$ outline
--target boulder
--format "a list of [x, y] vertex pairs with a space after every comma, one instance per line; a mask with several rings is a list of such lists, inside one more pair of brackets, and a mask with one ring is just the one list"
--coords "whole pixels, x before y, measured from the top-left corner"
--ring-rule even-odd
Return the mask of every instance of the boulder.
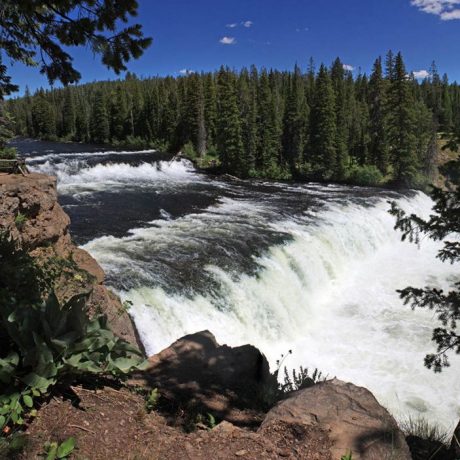
[[331, 444], [330, 451], [332, 460], [340, 460], [342, 456], [351, 451], [353, 455], [353, 460], [382, 460], [386, 459], [401, 460], [410, 460], [411, 456], [403, 434], [398, 427], [396, 422], [386, 409], [382, 407], [367, 389], [334, 379], [294, 393], [287, 399], [281, 402], [268, 412], [260, 428], [259, 432], [264, 432], [281, 423], [295, 426], [316, 427], [327, 433]]
[[160, 389], [163, 395], [172, 400], [187, 400], [194, 399], [198, 405], [203, 405], [213, 413], [223, 415], [231, 408], [240, 407], [247, 409], [253, 409], [257, 407], [257, 397], [263, 389], [273, 378], [270, 373], [268, 363], [264, 355], [256, 348], [250, 345], [246, 345], [234, 348], [224, 345], [219, 345], [213, 335], [208, 330], [183, 337], [161, 352], [149, 358], [150, 365], [148, 369], [134, 379], [134, 383]]

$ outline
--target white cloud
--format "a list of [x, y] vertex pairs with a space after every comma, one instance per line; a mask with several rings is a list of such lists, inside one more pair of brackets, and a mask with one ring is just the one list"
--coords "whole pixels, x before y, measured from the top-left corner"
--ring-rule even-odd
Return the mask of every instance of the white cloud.
[[192, 70], [188, 69], [182, 69], [178, 72], [182, 75], [190, 75], [194, 73], [196, 73]]
[[233, 45], [237, 43], [236, 39], [233, 37], [224, 36], [218, 41], [222, 44], [227, 45]]
[[439, 16], [441, 20], [446, 21], [460, 19], [460, 0], [411, 0], [411, 4], [416, 7], [420, 10], [426, 13], [435, 15]]
[[231, 24], [227, 24], [226, 27], [229, 28], [234, 28], [238, 27], [238, 24], [236, 23], [229, 23]]
[[355, 67], [354, 69], [354, 66], [347, 64], [343, 64], [343, 69], [347, 71], [354, 71]]
[[416, 79], [424, 79], [430, 76], [430, 73], [426, 70], [421, 70], [417, 71], [414, 71], [413, 74]]
[[252, 27], [254, 23], [252, 21], [248, 20], [243, 22], [242, 21], [242, 25], [247, 28], [248, 28]]

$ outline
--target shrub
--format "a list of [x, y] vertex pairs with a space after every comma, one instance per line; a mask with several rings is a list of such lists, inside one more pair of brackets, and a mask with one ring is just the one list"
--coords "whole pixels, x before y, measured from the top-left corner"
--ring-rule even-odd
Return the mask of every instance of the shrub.
[[27, 221], [27, 216], [21, 213], [18, 213], [15, 218], [15, 225], [19, 231], [20, 230], [24, 227], [24, 226]]
[[197, 153], [192, 142], [189, 142], [183, 146], [182, 151], [183, 154], [186, 158], [193, 159], [197, 158]]
[[350, 170], [348, 176], [348, 181], [353, 184], [363, 186], [376, 186], [382, 183], [384, 178], [382, 174], [379, 169], [375, 166], [371, 165], [359, 166], [361, 165], [354, 165]]
[[284, 383], [280, 385], [280, 390], [283, 395], [288, 394], [294, 391], [311, 387], [319, 383], [323, 382], [327, 380], [327, 376], [323, 376], [322, 372], [315, 368], [311, 375], [310, 374], [308, 368], [303, 368], [301, 365], [298, 372], [293, 368], [291, 377], [286, 367], [284, 370]]
[[12, 239], [0, 234], [0, 392], [3, 396], [0, 400], [0, 430], [6, 426], [22, 424], [26, 415], [34, 405], [34, 398], [44, 393], [54, 384], [67, 382], [86, 375], [111, 375], [119, 377], [133, 369], [139, 367], [143, 361], [141, 352], [126, 342], [116, 337], [108, 327], [105, 315], [89, 319], [86, 303], [88, 294], [74, 296], [61, 305], [52, 288], [53, 276], [45, 273], [24, 250], [18, 248]]
[[1, 149], [0, 150], [0, 159], [16, 159], [17, 153], [16, 149], [14, 148], [9, 147], [5, 147]]

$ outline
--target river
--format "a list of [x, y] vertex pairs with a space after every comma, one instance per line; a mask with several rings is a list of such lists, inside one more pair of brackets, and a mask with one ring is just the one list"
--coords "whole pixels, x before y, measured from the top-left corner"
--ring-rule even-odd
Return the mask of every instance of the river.
[[442, 263], [434, 257], [439, 245], [426, 239], [418, 246], [400, 240], [400, 235], [393, 230], [394, 218], [388, 214], [389, 200], [396, 200], [403, 209], [427, 216], [433, 202], [421, 192], [399, 193], [377, 189], [330, 185], [244, 181], [200, 175], [187, 160], [171, 161], [155, 151], [123, 152], [89, 146], [18, 140], [16, 144], [32, 170], [58, 176], [59, 201], [72, 219], [71, 231], [75, 241], [94, 256], [106, 271], [108, 284], [133, 305], [130, 311], [148, 353], [156, 353], [184, 334], [210, 329], [219, 341], [231, 345], [254, 344], [266, 354], [273, 368], [282, 354], [292, 350], [285, 363], [289, 369], [304, 366], [369, 388], [397, 419], [420, 415], [451, 430], [460, 417], [460, 357], [452, 356], [450, 368], [437, 375], [423, 367], [423, 355], [432, 351], [431, 332], [436, 323], [431, 312], [411, 309], [403, 305], [396, 291], [409, 285], [447, 287], [459, 279], [456, 266]]

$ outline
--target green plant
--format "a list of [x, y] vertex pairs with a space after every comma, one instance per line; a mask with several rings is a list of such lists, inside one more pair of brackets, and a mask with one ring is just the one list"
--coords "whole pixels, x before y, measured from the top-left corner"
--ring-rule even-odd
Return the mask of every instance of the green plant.
[[379, 169], [375, 166], [371, 165], [366, 165], [362, 166], [358, 165], [354, 165], [350, 170], [348, 176], [348, 181], [355, 185], [368, 186], [373, 186], [380, 185], [383, 181], [383, 176]]
[[38, 390], [29, 388], [19, 392], [17, 391], [10, 392], [0, 395], [0, 432], [11, 425], [16, 426], [24, 425], [24, 417], [35, 417], [37, 413], [36, 409], [34, 409], [34, 398], [42, 396]]
[[346, 454], [341, 457], [341, 460], [353, 460], [352, 457], [352, 453], [350, 450], [350, 452]]
[[45, 455], [46, 460], [67, 459], [70, 454], [74, 451], [75, 447], [75, 439], [72, 437], [70, 437], [61, 443], [53, 442], [49, 442], [45, 443], [44, 447]]
[[33, 410], [33, 399], [46, 391], [57, 382], [64, 383], [86, 375], [109, 375], [120, 377], [133, 369], [142, 367], [143, 361], [141, 352], [126, 342], [116, 337], [107, 325], [107, 317], [101, 316], [89, 319], [86, 302], [88, 294], [74, 296], [68, 301], [61, 305], [52, 289], [53, 277], [48, 275], [11, 239], [0, 235], [0, 394], [1, 420], [3, 427], [21, 425], [27, 408]]
[[16, 159], [17, 155], [17, 151], [15, 148], [7, 147], [3, 147], [5, 148], [0, 148], [0, 159], [6, 159], [11, 160]]
[[448, 432], [443, 429], [439, 426], [431, 423], [423, 417], [412, 417], [410, 416], [400, 422], [400, 428], [406, 437], [413, 436], [428, 441], [448, 445], [450, 440]]
[[0, 459], [7, 459], [12, 460], [16, 458], [24, 449], [26, 445], [28, 440], [27, 436], [21, 433], [16, 432], [9, 436], [8, 438], [0, 437]]
[[207, 413], [207, 424], [210, 430], [211, 429], [212, 429], [217, 425], [215, 417], [210, 413]]
[[291, 377], [286, 367], [284, 370], [284, 383], [280, 385], [280, 390], [282, 394], [290, 393], [298, 390], [308, 388], [317, 384], [323, 382], [327, 380], [327, 376], [323, 376], [322, 372], [315, 368], [312, 374], [310, 375], [308, 368], [303, 368], [301, 365], [298, 372], [293, 368]]
[[28, 219], [27, 220], [27, 216], [19, 212], [16, 216], [15, 219], [15, 225], [18, 230], [21, 230], [24, 226]]
[[157, 388], [155, 388], [148, 393], [145, 400], [145, 408], [148, 413], [152, 412], [157, 407], [160, 395], [159, 396], [159, 392]]

